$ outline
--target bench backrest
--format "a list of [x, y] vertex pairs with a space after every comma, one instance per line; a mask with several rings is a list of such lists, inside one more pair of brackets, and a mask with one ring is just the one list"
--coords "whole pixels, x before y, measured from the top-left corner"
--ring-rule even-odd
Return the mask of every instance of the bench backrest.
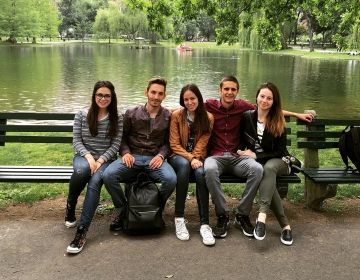
[[4, 146], [6, 142], [31, 143], [72, 143], [72, 134], [74, 114], [70, 113], [19, 113], [12, 113], [0, 113], [0, 146]]
[[343, 130], [349, 125], [360, 126], [360, 120], [352, 120], [322, 119], [318, 119], [316, 118], [310, 123], [303, 122], [298, 120], [296, 124], [304, 127], [302, 128], [298, 127], [297, 134], [297, 148], [304, 148], [304, 168], [319, 168], [319, 157], [318, 150], [323, 149], [338, 148], [339, 144], [339, 138]]
[[[16, 113], [10, 112], [0, 112], [0, 146], [4, 146], [6, 142], [29, 143], [72, 143], [72, 135], [74, 115], [73, 113], [44, 113], [20, 112]], [[287, 126], [286, 131], [289, 136], [291, 133], [291, 128]], [[291, 146], [291, 140], [288, 136], [287, 141], [287, 146]], [[290, 117], [285, 117], [286, 122], [290, 122]]]
[[303, 129], [298, 128], [297, 134], [297, 138], [303, 140], [297, 140], [297, 148], [321, 149], [334, 148], [338, 148], [338, 144], [339, 138], [343, 129], [344, 129], [349, 125], [360, 126], [360, 120], [347, 120], [325, 119], [315, 119], [310, 123], [300, 121], [296, 121], [298, 125], [304, 125]]

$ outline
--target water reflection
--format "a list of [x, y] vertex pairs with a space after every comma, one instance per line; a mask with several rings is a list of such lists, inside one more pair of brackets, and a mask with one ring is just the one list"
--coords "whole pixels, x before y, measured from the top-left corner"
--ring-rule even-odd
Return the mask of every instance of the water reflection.
[[240, 96], [254, 102], [256, 90], [260, 83], [271, 80], [278, 85], [281, 91], [286, 109], [296, 111], [302, 111], [306, 109], [315, 109], [321, 117], [360, 118], [360, 61], [324, 60], [313, 60], [289, 56], [277, 56], [250, 51], [241, 51], [213, 49], [195, 49], [191, 52], [179, 53], [176, 49], [158, 48], [139, 50], [117, 45], [64, 45], [33, 47], [15, 46], [0, 46], [0, 77], [0, 99], [3, 111], [38, 111], [75, 112], [89, 103], [93, 85], [98, 80], [103, 79], [113, 81], [119, 96], [120, 109], [124, 110], [131, 106], [145, 103], [144, 89], [149, 78], [155, 75], [165, 76], [168, 81], [167, 97], [164, 104], [170, 107], [178, 106], [178, 97], [180, 89], [185, 83], [193, 82], [198, 84], [205, 97], [218, 98], [219, 81], [225, 74], [234, 74], [240, 79]]

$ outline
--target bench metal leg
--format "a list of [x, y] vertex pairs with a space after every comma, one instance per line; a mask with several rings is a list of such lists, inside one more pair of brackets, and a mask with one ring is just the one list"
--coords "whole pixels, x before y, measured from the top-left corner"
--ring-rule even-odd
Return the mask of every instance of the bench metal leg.
[[286, 197], [287, 197], [288, 191], [288, 183], [277, 183], [277, 190], [279, 194], [282, 199]]
[[306, 206], [314, 210], [320, 210], [324, 200], [335, 196], [337, 191], [337, 184], [317, 184], [307, 178], [305, 178], [305, 194]]

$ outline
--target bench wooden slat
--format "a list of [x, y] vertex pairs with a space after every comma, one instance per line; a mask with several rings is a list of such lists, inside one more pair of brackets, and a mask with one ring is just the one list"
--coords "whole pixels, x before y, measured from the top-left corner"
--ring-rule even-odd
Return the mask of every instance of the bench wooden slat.
[[53, 182], [64, 183], [69, 182], [70, 175], [57, 175], [41, 176], [35, 175], [37, 176], [24, 175], [20, 175], [18, 174], [14, 175], [0, 174], [0, 181], [3, 182], [15, 182], [42, 183], [48, 183]]
[[74, 120], [75, 113], [55, 113], [27, 112], [1, 112], [0, 115], [0, 119], [5, 119], [10, 120], [8, 119], [15, 120]]
[[302, 170], [303, 174], [312, 180], [316, 183], [340, 184], [355, 183], [360, 183], [360, 175], [359, 173], [355, 173], [351, 170], [347, 170], [344, 168], [323, 168], [315, 169], [310, 168]]
[[297, 131], [297, 134], [296, 134], [298, 138], [311, 138], [311, 141], [315, 140], [317, 138], [323, 139], [324, 138], [339, 138], [341, 134], [341, 131]]
[[298, 141], [297, 143], [297, 147], [300, 148], [318, 149], [336, 148], [338, 148], [339, 144], [338, 141], [331, 142], [321, 141], [308, 142], [304, 141]]
[[18, 135], [20, 136], [12, 135], [0, 135], [0, 143], [2, 142], [6, 142], [27, 143], [72, 143], [73, 137], [71, 136], [26, 136]]
[[8, 125], [0, 124], [0, 132], [73, 132], [73, 126], [71, 125], [44, 125], [46, 124], [40, 125]]
[[345, 127], [349, 125], [359, 126], [360, 124], [360, 120], [358, 119], [352, 119], [354, 120], [346, 119], [341, 120], [339, 119], [324, 119], [316, 118], [310, 123], [309, 123], [299, 120], [297, 120], [297, 124], [299, 125], [316, 126], [320, 126], [324, 125], [329, 126], [343, 126]]
[[56, 171], [61, 172], [71, 172], [73, 171], [73, 167], [71, 166], [0, 166], [0, 172], [11, 172], [15, 171], [22, 172], [28, 172], [26, 171], [33, 172], [52, 172]]

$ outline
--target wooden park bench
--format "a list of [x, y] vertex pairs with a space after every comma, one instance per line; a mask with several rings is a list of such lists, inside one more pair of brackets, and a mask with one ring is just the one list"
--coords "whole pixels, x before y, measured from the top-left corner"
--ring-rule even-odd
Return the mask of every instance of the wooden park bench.
[[[315, 118], [311, 123], [297, 121], [297, 125], [304, 126], [297, 129], [297, 147], [304, 149], [304, 167], [302, 172], [305, 176], [305, 195], [306, 205], [314, 210], [318, 210], [326, 198], [335, 197], [338, 184], [347, 184], [360, 183], [360, 176], [359, 172], [355, 172], [350, 169], [347, 170], [345, 164], [335, 167], [322, 167], [319, 163], [319, 150], [338, 149], [339, 138], [343, 129], [349, 125], [360, 126], [360, 120], [354, 120], [322, 119]], [[338, 152], [338, 157], [342, 163], [340, 152]]]
[[[0, 146], [5, 146], [6, 143], [47, 143], [68, 144], [70, 149], [72, 149], [72, 130], [74, 114], [68, 113], [10, 113], [0, 113]], [[68, 182], [73, 171], [72, 166], [0, 166], [0, 182], [31, 182], [38, 183], [61, 182]], [[286, 196], [287, 192], [288, 183], [301, 183], [300, 178], [295, 174], [291, 174], [286, 176], [281, 176], [277, 178], [278, 188], [279, 192], [282, 197]], [[229, 175], [222, 175], [220, 179], [222, 183], [245, 183], [247, 179]], [[288, 145], [291, 145], [290, 139], [288, 139]], [[190, 181], [194, 182], [194, 178]]]

